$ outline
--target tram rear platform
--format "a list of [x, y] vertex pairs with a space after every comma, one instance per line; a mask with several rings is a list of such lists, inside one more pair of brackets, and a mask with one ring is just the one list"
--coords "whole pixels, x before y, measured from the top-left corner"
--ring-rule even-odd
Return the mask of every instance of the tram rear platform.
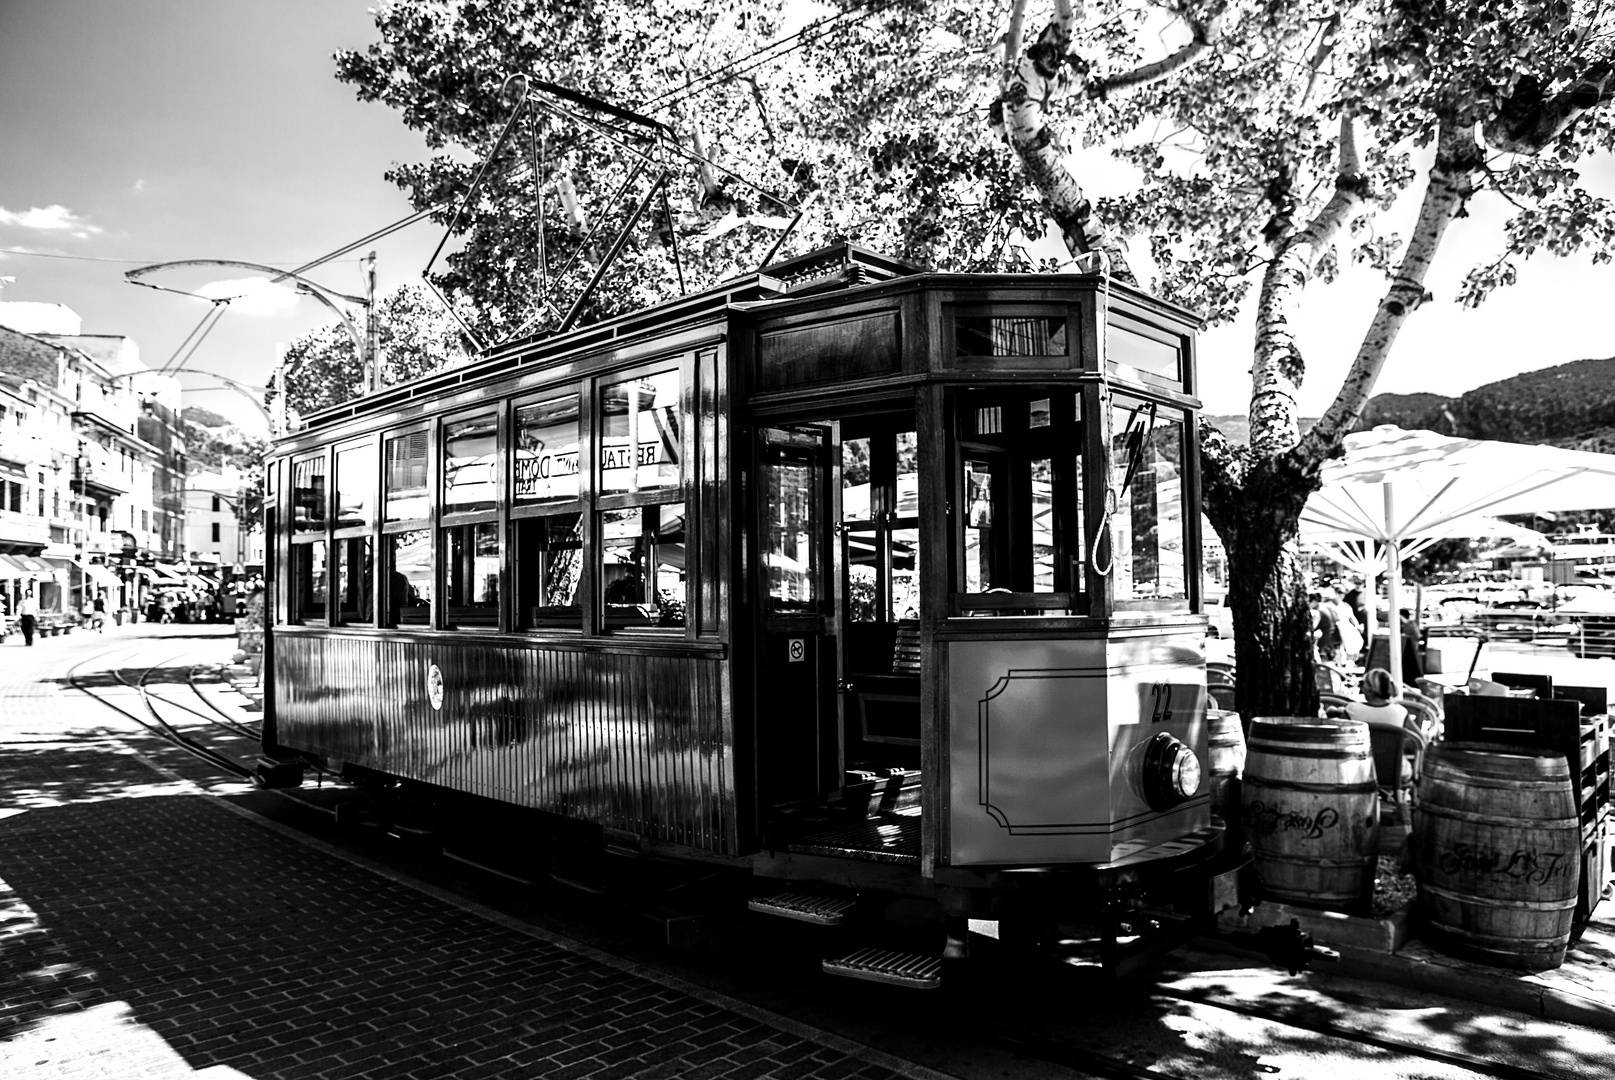
[[[806, 1078], [962, 1075], [872, 1047], [543, 929], [268, 822], [233, 804], [240, 787], [202, 780], [112, 724], [66, 716], [67, 702], [37, 648], [26, 666], [0, 662], [0, 1073], [7, 1077], [239, 1077], [442, 1076]], [[1199, 945], [1166, 958], [1156, 981], [1169, 992], [1188, 995], [1239, 990], [1259, 1007], [1305, 1007], [1313, 985], [1358, 977], [1387, 1008], [1429, 992], [1472, 1002], [1476, 1012], [1506, 1010], [1615, 1031], [1615, 923], [1595, 920], [1561, 969], [1519, 976], [1456, 961], [1416, 946], [1386, 953], [1346, 945], [1339, 966], [1290, 980], [1236, 955]], [[245, 671], [234, 672], [240, 691], [253, 689]], [[246, 717], [251, 697], [236, 695]]]

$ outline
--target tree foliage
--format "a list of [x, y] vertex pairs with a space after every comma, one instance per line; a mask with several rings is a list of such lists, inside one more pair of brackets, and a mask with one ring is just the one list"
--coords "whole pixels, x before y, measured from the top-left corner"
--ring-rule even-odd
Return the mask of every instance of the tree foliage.
[[[594, 318], [675, 295], [680, 287], [668, 235], [678, 235], [689, 289], [756, 266], [796, 207], [812, 197], [791, 246], [801, 251], [838, 235], [943, 270], [1057, 269], [1060, 260], [1034, 260], [1025, 247], [1054, 226], [1073, 254], [1108, 250], [1152, 290], [1221, 322], [1255, 302], [1249, 447], [1209, 434], [1202, 464], [1207, 510], [1230, 552], [1240, 665], [1286, 664], [1264, 705], [1292, 707], [1310, 677], [1302, 657], [1307, 630], [1294, 543], [1298, 513], [1325, 460], [1354, 426], [1401, 329], [1430, 298], [1425, 279], [1444, 238], [1474, 199], [1501, 202], [1510, 218], [1455, 299], [1472, 305], [1516, 279], [1521, 259], [1586, 250], [1602, 263], [1615, 251], [1615, 205], [1581, 183], [1586, 159], [1615, 152], [1615, 4], [1594, 0], [1096, 0], [1081, 9], [941, 0], [834, 0], [803, 30], [785, 0], [671, 0], [656, 5], [525, 0], [395, 0], [377, 9], [378, 43], [337, 55], [338, 77], [421, 133], [432, 158], [388, 172], [416, 205], [447, 225], [512, 112], [507, 76], [528, 75], [637, 111], [665, 126], [655, 131], [573, 104], [637, 149], [631, 152], [559, 112], [540, 110], [521, 120], [459, 224], [460, 235], [437, 281], [480, 334], [495, 339], [555, 325], [632, 206], [666, 169], [668, 205], [629, 233], [618, 265], [584, 314]], [[1352, 366], [1328, 412], [1303, 437], [1295, 404], [1308, 368], [1292, 328], [1308, 288], [1355, 262], [1384, 272], [1386, 288], [1352, 354]], [[1420, 205], [1405, 237], [1377, 223], [1404, 196]], [[1098, 162], [1106, 170], [1111, 195], [1091, 197], [1080, 183]], [[535, 286], [546, 273], [563, 277], [542, 306]]]
[[[425, 289], [405, 285], [377, 301], [375, 316], [378, 322], [382, 385], [388, 385], [439, 370], [464, 359], [465, 351], [459, 325]], [[290, 343], [266, 397], [266, 406], [274, 410], [278, 385], [285, 385], [286, 406], [302, 416], [350, 400], [364, 392], [364, 365], [357, 345], [341, 324], [331, 324], [300, 336]]]

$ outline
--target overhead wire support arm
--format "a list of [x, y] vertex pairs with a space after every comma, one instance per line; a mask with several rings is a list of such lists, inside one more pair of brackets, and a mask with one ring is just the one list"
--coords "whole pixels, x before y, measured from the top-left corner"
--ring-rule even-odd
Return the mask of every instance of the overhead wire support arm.
[[630, 234], [666, 183], [669, 173], [664, 170], [636, 207], [628, 222], [621, 229], [615, 241], [593, 276], [578, 297], [557, 329], [556, 334], [562, 334], [569, 330], [604, 275], [626, 244]]

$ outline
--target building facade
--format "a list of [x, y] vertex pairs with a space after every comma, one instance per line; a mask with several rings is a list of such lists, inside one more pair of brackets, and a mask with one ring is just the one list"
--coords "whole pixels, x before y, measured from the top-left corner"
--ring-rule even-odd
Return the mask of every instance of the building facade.
[[261, 528], [243, 529], [240, 523], [239, 510], [245, 489], [251, 480], [233, 466], [225, 465], [221, 471], [194, 473], [188, 478], [186, 496], [186, 544], [193, 566], [215, 565], [233, 578], [262, 570], [264, 559], [264, 536]]
[[18, 321], [11, 305], [0, 305], [0, 591], [11, 614], [26, 591], [34, 591], [46, 626], [75, 622], [86, 601], [102, 595], [110, 610], [139, 608], [153, 572], [141, 570], [162, 558], [183, 557], [184, 445], [178, 434], [179, 389], [174, 380], [153, 374], [141, 364], [135, 344], [125, 338], [64, 333], [62, 309], [53, 305], [16, 305], [52, 310], [47, 332], [32, 333], [3, 324]]

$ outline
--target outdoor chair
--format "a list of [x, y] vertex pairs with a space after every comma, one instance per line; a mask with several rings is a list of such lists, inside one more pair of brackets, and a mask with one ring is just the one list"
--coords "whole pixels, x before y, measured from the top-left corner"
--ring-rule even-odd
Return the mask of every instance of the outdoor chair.
[[1371, 721], [1367, 723], [1378, 785], [1383, 799], [1389, 801], [1398, 813], [1402, 824], [1410, 823], [1414, 798], [1414, 787], [1421, 772], [1426, 741], [1420, 733], [1402, 725]]
[[1215, 683], [1229, 686], [1233, 686], [1235, 682], [1235, 670], [1233, 665], [1219, 661], [1207, 661], [1207, 678], [1208, 684]]
[[1359, 681], [1358, 677], [1341, 666], [1326, 662], [1320, 661], [1315, 664], [1315, 679], [1317, 688], [1321, 692], [1339, 694], [1349, 694], [1354, 692]]
[[1230, 682], [1225, 683], [1212, 681], [1208, 676], [1207, 692], [1209, 698], [1216, 708], [1226, 711], [1236, 711], [1235, 699], [1236, 695], [1234, 685]]
[[1434, 703], [1415, 691], [1405, 691], [1400, 701], [1409, 714], [1409, 723], [1417, 725], [1420, 735], [1428, 742], [1435, 741], [1439, 736], [1441, 725], [1441, 715]]

